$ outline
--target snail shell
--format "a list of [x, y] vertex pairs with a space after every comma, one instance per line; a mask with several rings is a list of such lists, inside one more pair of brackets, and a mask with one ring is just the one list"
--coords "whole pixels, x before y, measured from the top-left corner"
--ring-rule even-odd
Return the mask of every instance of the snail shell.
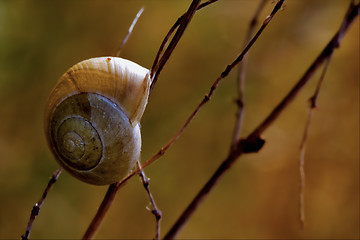
[[100, 57], [86, 60], [79, 63], [70, 68], [59, 80], [51, 92], [46, 104], [45, 117], [45, 132], [48, 143], [56, 159], [62, 167], [78, 179], [91, 184], [101, 185], [110, 184], [120, 180], [129, 173], [140, 156], [141, 144], [140, 121], [148, 101], [150, 85], [149, 70], [131, 61], [115, 57]]

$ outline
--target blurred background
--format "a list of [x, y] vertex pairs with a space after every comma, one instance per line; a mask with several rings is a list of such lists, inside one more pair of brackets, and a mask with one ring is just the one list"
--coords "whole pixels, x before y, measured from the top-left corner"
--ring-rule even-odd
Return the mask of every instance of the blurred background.
[[[241, 157], [218, 183], [180, 233], [179, 238], [293, 239], [298, 238], [348, 239], [359, 238], [359, 17], [351, 27], [335, 52], [324, 82], [310, 130], [305, 161], [306, 181], [305, 209], [306, 217], [305, 229], [301, 232], [298, 217], [298, 198], [299, 178], [298, 169], [299, 147], [308, 110], [308, 100], [315, 88], [320, 70], [279, 118], [264, 134], [267, 143], [259, 153]], [[145, 9], [121, 55], [149, 69], [163, 38], [176, 19], [187, 10], [191, 1], [109, 1], [55, 1], [5, 0], [0, 3], [0, 239], [19, 239], [24, 232], [33, 205], [40, 197], [51, 175], [58, 167], [46, 144], [43, 129], [43, 115], [46, 98], [58, 78], [70, 67], [80, 61], [92, 57], [113, 55], [125, 35], [137, 11], [144, 5]], [[142, 161], [148, 159], [172, 137], [207, 92], [215, 79], [241, 52], [247, 27], [259, 1], [243, 0], [223, 0], [207, 7], [196, 14], [163, 71], [152, 94], [142, 121], [143, 150]], [[300, 77], [338, 29], [349, 3], [343, 0], [323, 0], [309, 1], [287, 0], [284, 7], [275, 17], [250, 51], [246, 78], [245, 114], [243, 136], [252, 131], [284, 96]], [[162, 237], [228, 153], [235, 119], [235, 91], [236, 69], [219, 86], [211, 100], [201, 111], [174, 146], [159, 160], [146, 169], [146, 173], [151, 179], [151, 190], [159, 207], [163, 212]], [[82, 236], [95, 213], [106, 191], [107, 186], [94, 186], [83, 183], [63, 172], [45, 202], [35, 223], [30, 237], [34, 239], [74, 239]], [[147, 209], [148, 199], [138, 177], [134, 177], [120, 190], [97, 235], [100, 239], [152, 238], [155, 234], [154, 216]], [[270, 13], [275, 3], [269, 1], [260, 16], [260, 23]]]

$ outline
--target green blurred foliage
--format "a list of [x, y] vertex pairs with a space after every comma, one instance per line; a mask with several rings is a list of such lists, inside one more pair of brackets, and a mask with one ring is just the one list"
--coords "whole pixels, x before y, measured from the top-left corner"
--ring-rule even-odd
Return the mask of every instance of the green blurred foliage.
[[[319, 74], [317, 74], [275, 123], [264, 133], [267, 143], [259, 153], [241, 157], [203, 202], [180, 234], [180, 238], [270, 238], [275, 239], [314, 238], [359, 238], [359, 19], [357, 19], [335, 52], [323, 86], [310, 130], [305, 164], [306, 178], [306, 228], [301, 232], [298, 221], [298, 166], [299, 148], [308, 108], [308, 99], [314, 91]], [[24, 232], [32, 206], [40, 197], [52, 173], [58, 167], [47, 147], [43, 132], [43, 111], [47, 95], [61, 74], [74, 64], [90, 57], [112, 55], [120, 43], [137, 11], [144, 5], [145, 9], [121, 56], [150, 68], [161, 41], [172, 24], [187, 8], [190, 1], [126, 1], [94, 0], [54, 1], [0, 0], [0, 206], [0, 238], [18, 239]], [[161, 74], [142, 121], [143, 146], [142, 159], [150, 158], [176, 132], [203, 97], [222, 70], [240, 53], [248, 23], [259, 1], [243, 0], [222, 0], [197, 13]], [[310, 1], [288, 0], [284, 9], [280, 11], [250, 51], [247, 71], [245, 120], [243, 134], [247, 134], [260, 122], [291, 88], [338, 29], [349, 2], [341, 0], [322, 0]], [[175, 145], [157, 162], [145, 170], [151, 181], [151, 189], [160, 208], [163, 212], [162, 233], [166, 232], [182, 211], [228, 153], [232, 134], [236, 107], [234, 103], [236, 71], [233, 71], [219, 86], [210, 102], [206, 105]], [[107, 188], [84, 184], [64, 172], [48, 196], [33, 227], [31, 238], [60, 239], [81, 237], [96, 211]], [[136, 176], [119, 192], [97, 235], [98, 238], [153, 238], [155, 229], [154, 217], [146, 210], [148, 202], [145, 192]], [[274, 5], [270, 0], [259, 19], [265, 19]]]

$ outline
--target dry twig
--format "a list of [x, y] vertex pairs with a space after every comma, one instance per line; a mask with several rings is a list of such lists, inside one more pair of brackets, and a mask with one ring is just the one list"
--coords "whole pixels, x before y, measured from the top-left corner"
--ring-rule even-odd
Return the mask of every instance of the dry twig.
[[[153, 80], [155, 80], [155, 82], [152, 84], [151, 89], [153, 89], [153, 88], [157, 78], [158, 78], [158, 74], [156, 74], [159, 68], [159, 60], [160, 56], [165, 57], [162, 54], [164, 48], [168, 42], [170, 37], [177, 28], [184, 20], [184, 17], [185, 19], [187, 12], [177, 19], [177, 20], [174, 24], [170, 29], [164, 39], [160, 47], [154, 60], [153, 65], [150, 72], [151, 72], [150, 75]], [[201, 4], [196, 8], [196, 11], [202, 9], [202, 8], [215, 2], [219, 0], [208, 0], [208, 1]]]
[[[245, 86], [244, 85], [246, 73], [246, 65], [248, 56], [245, 56], [243, 60], [239, 64], [239, 69], [237, 81], [237, 90], [238, 96], [236, 100], [235, 100], [238, 108], [236, 114], [236, 118], [233, 136], [230, 151], [234, 149], [236, 145], [240, 138], [241, 134], [242, 125], [244, 112], [244, 90]], [[261, 11], [264, 7], [266, 2], [266, 0], [261, 0], [255, 12], [253, 17], [250, 22], [245, 38], [244, 43], [244, 48], [249, 41], [250, 41], [258, 21], [258, 17]]]
[[313, 116], [313, 112], [314, 110], [317, 106], [317, 100], [321, 87], [324, 77], [329, 65], [331, 59], [331, 55], [330, 54], [325, 63], [324, 68], [315, 91], [311, 98], [309, 100], [310, 104], [307, 118], [305, 126], [303, 135], [300, 146], [299, 167], [299, 177], [300, 175], [299, 184], [299, 212], [300, 228], [302, 229], [304, 228], [305, 220], [305, 205], [304, 207], [305, 201], [304, 197], [305, 193], [305, 173], [304, 166], [305, 160], [306, 144], [309, 130], [311, 121]]
[[161, 222], [162, 213], [158, 208], [152, 195], [149, 187], [150, 179], [146, 177], [144, 172], [139, 161], [137, 161], [137, 165], [139, 170], [139, 174], [143, 184], [144, 188], [145, 188], [149, 198], [152, 209], [149, 209], [154, 216], [155, 216], [156, 222], [156, 232], [155, 239], [158, 240], [160, 237], [160, 220]]
[[24, 234], [21, 236], [22, 240], [28, 240], [30, 235], [35, 218], [37, 217], [41, 208], [44, 203], [46, 197], [53, 185], [57, 180], [60, 174], [61, 174], [62, 168], [57, 169], [50, 179], [40, 199], [33, 207], [28, 224], [26, 230], [25, 234]]
[[118, 57], [121, 55], [121, 51], [126, 43], [132, 32], [134, 27], [144, 10], [144, 7], [142, 7], [138, 12], [134, 19], [133, 20], [133, 21], [128, 30], [128, 32], [124, 39], [123, 40], [116, 53], [115, 56]]
[[[198, 206], [207, 195], [216, 183], [240, 156], [245, 153], [252, 153], [257, 152], [261, 149], [265, 142], [261, 137], [261, 135], [277, 118], [280, 114], [295, 97], [302, 88], [321, 65], [332, 53], [335, 48], [339, 47], [340, 41], [355, 18], [359, 13], [359, 4], [355, 5], [352, 2], [349, 7], [348, 11], [339, 30], [326, 46], [320, 54], [314, 61], [297, 83], [277, 106], [273, 110], [263, 122], [259, 124], [257, 128], [249, 134], [246, 138], [239, 141], [238, 142], [236, 147], [220, 165], [215, 172], [207, 182], [188, 206], [173, 226], [165, 236], [164, 239], [173, 239], [191, 216]], [[280, 7], [283, 1], [279, 1], [274, 10], [279, 6]], [[265, 21], [269, 20], [269, 16]]]
[[[151, 70], [150, 75], [152, 81], [151, 83], [150, 90], [150, 94], [155, 85], [159, 75], [163, 68], [166, 63], [170, 57], [173, 51], [178, 43], [186, 28], [191, 20], [197, 9], [200, 3], [200, 0], [193, 0], [188, 10], [183, 16], [180, 21], [180, 24], [174, 36], [170, 42], [164, 53], [157, 63], [156, 62]], [[170, 35], [168, 33], [163, 42], [164, 46], [166, 44], [169, 36], [172, 34], [170, 32]], [[162, 47], [161, 46], [155, 59], [156, 60], [157, 60], [162, 49]], [[174, 31], [171, 28], [169, 32]]]
[[[305, 172], [304, 168], [305, 160], [306, 144], [309, 130], [314, 111], [317, 106], [317, 101], [321, 87], [331, 59], [333, 51], [331, 52], [327, 58], [322, 72], [319, 80], [315, 90], [313, 94], [309, 100], [310, 104], [307, 118], [305, 126], [303, 135], [300, 146], [299, 167], [299, 216], [300, 228], [304, 230], [305, 220]], [[341, 38], [345, 32], [345, 27], [346, 29], [348, 23], [344, 20], [341, 26], [339, 32], [343, 34], [339, 34], [337, 40], [333, 43], [338, 46], [340, 43]], [[351, 13], [352, 15], [352, 8], [354, 5], [354, 0], [352, 0], [348, 9], [348, 11], [345, 16], [345, 20]]]

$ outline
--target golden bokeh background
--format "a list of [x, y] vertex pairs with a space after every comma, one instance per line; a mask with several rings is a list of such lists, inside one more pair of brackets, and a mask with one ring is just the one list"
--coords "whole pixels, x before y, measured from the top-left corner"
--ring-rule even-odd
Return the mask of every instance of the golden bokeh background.
[[[305, 211], [306, 215], [305, 230], [300, 230], [298, 216], [298, 196], [299, 178], [298, 169], [299, 147], [308, 109], [308, 99], [313, 92], [319, 77], [320, 70], [293, 102], [264, 134], [267, 142], [259, 153], [241, 157], [218, 183], [179, 234], [179, 238], [288, 239], [309, 238], [336, 239], [359, 238], [359, 18], [357, 18], [335, 52], [324, 82], [310, 130], [305, 163], [306, 179]], [[58, 1], [0, 0], [0, 239], [19, 239], [24, 232], [32, 206], [40, 197], [50, 176], [58, 167], [46, 145], [43, 129], [43, 109], [48, 94], [61, 74], [77, 62], [91, 57], [112, 55], [120, 43], [137, 11], [144, 5], [145, 10], [121, 55], [149, 69], [164, 36], [179, 16], [186, 11], [191, 1], [92, 0]], [[241, 51], [248, 23], [259, 1], [243, 0], [221, 0], [196, 14], [159, 78], [142, 121], [143, 148], [142, 160], [149, 158], [171, 138], [208, 91], [213, 81]], [[243, 136], [253, 130], [292, 87], [338, 29], [349, 3], [343, 0], [320, 0], [312, 1], [286, 0], [284, 8], [277, 14], [249, 53], [246, 84], [246, 104]], [[162, 237], [228, 153], [233, 129], [236, 107], [234, 103], [236, 71], [233, 71], [219, 86], [211, 100], [201, 111], [174, 146], [158, 161], [146, 169], [146, 173], [151, 179], [151, 190], [163, 214]], [[48, 196], [35, 223], [30, 237], [34, 239], [76, 239], [82, 236], [95, 213], [107, 189], [82, 183], [64, 172]], [[97, 235], [100, 239], [150, 238], [154, 237], [155, 219], [147, 209], [148, 199], [138, 177], [134, 177], [118, 194]], [[270, 12], [274, 5], [270, 0], [260, 16], [261, 22]]]

